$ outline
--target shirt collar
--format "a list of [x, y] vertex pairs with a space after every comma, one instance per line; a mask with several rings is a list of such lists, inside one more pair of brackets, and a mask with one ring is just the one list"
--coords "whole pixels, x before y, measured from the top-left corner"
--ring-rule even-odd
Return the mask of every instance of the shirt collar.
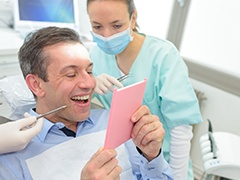
[[[44, 142], [47, 135], [50, 130], [53, 126], [57, 126], [58, 128], [59, 129], [64, 127], [65, 126], [64, 124], [60, 122], [54, 123], [45, 118], [44, 117], [44, 122], [41, 132], [36, 136], [41, 140], [39, 141]], [[90, 116], [89, 118], [83, 121], [83, 122], [92, 124], [96, 124], [95, 123], [91, 118]], [[38, 115], [32, 108], [29, 113], [30, 115], [35, 116], [37, 117]], [[78, 127], [80, 123], [81, 124], [80, 122], [78, 125]]]
[[[43, 126], [41, 132], [36, 136], [41, 140], [39, 141], [44, 142], [45, 139], [49, 130], [54, 126], [54, 123], [51, 122], [45, 118], [44, 117], [44, 121]], [[29, 114], [37, 117], [38, 115], [32, 108], [29, 113]]]

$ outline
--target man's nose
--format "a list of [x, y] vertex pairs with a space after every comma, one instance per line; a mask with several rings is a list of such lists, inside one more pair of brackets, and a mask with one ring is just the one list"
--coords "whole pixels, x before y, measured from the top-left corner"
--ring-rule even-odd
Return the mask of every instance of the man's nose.
[[85, 75], [79, 78], [78, 83], [79, 88], [85, 88], [90, 89], [95, 87], [95, 81], [94, 77], [88, 74], [86, 75]]

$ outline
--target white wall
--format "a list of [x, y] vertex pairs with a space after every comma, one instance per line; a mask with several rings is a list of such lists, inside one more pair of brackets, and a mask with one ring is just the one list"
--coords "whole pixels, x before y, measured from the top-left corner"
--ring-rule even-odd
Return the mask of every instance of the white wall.
[[0, 0], [0, 27], [8, 27], [8, 24], [12, 24], [12, 0]]
[[186, 21], [186, 25], [184, 29], [180, 50], [183, 57], [189, 58], [199, 62], [199, 63], [209, 67], [220, 70], [234, 75], [240, 77], [240, 56], [239, 52], [240, 42], [240, 26], [239, 19], [240, 13], [239, 9], [240, 5], [240, 1], [238, 0], [191, 0], [189, 11]]
[[140, 28], [140, 32], [150, 35], [158, 37], [165, 38], [167, 37], [168, 29], [171, 17], [174, 0], [147, 0], [134, 0], [138, 15], [138, 17], [137, 21]]
[[92, 35], [91, 37], [90, 31], [91, 27], [89, 18], [87, 12], [86, 4], [86, 0], [79, 0], [79, 24], [80, 22], [79, 29], [80, 34], [86, 41], [86, 39], [88, 40], [92, 40]]

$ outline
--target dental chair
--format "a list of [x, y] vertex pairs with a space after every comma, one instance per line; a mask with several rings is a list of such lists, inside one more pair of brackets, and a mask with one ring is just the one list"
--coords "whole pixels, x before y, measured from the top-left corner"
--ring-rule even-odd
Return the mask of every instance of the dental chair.
[[225, 178], [233, 180], [240, 180], [240, 136], [227, 132], [213, 132], [212, 129], [211, 123], [209, 120], [209, 129], [208, 133], [202, 135], [200, 139], [200, 144], [202, 155], [203, 165], [206, 176], [206, 180], [210, 180], [214, 178], [214, 177], [218, 177]]
[[31, 92], [28, 88], [22, 75], [18, 75], [14, 75], [5, 77], [0, 80], [0, 92], [3, 97], [4, 98], [11, 109], [11, 114], [8, 118], [12, 120], [14, 120], [22, 118], [24, 113], [29, 111], [29, 109], [35, 106], [35, 100], [32, 93]]

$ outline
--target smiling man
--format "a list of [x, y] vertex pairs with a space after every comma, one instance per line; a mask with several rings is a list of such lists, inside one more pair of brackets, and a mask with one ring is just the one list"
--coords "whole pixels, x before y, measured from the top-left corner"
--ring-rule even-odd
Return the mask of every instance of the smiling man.
[[[30, 114], [36, 116], [47, 112], [67, 104], [67, 108], [47, 116], [44, 119], [44, 125], [42, 130], [28, 145], [24, 150], [18, 152], [0, 155], [0, 179], [16, 179], [20, 180], [37, 179], [56, 179], [56, 175], [62, 179], [72, 179], [70, 175], [76, 170], [79, 175], [76, 179], [119, 179], [122, 173], [130, 172], [132, 178], [137, 179], [172, 179], [171, 169], [165, 160], [161, 151], [163, 138], [165, 133], [161, 123], [158, 117], [150, 113], [149, 109], [145, 106], [142, 106], [132, 115], [131, 120], [134, 124], [132, 132], [132, 139], [125, 144], [127, 150], [120, 153], [126, 153], [129, 158], [120, 165], [117, 158], [118, 152], [114, 149], [100, 149], [96, 152], [89, 154], [88, 150], [92, 148], [97, 143], [92, 143], [90, 147], [85, 147], [83, 140], [75, 150], [89, 155], [75, 158], [83, 166], [82, 168], [70, 169], [70, 174], [66, 174], [69, 166], [63, 166], [69, 162], [68, 157], [55, 166], [60, 167], [62, 162], [63, 170], [57, 169], [57, 173], [45, 177], [45, 173], [40, 173], [37, 177], [33, 177], [32, 168], [27, 162], [65, 143], [70, 142], [75, 139], [92, 135], [92, 139], [97, 138], [95, 134], [102, 131], [106, 130], [109, 114], [108, 110], [99, 109], [90, 111], [90, 103], [95, 87], [95, 80], [92, 71], [93, 65], [89, 57], [87, 49], [83, 46], [76, 32], [68, 28], [47, 27], [34, 32], [26, 37], [26, 39], [19, 52], [19, 62], [25, 79], [28, 86], [36, 98], [36, 108], [30, 110]], [[38, 165], [39, 161], [34, 164], [34, 169], [41, 169], [50, 162], [50, 158], [41, 166]], [[49, 158], [56, 155], [50, 153]], [[61, 160], [62, 156], [56, 157]], [[131, 179], [130, 176], [126, 179]]]
[[[36, 74], [26, 74], [25, 76], [27, 85], [37, 97], [36, 99], [37, 103], [36, 108], [38, 114], [42, 114], [58, 107], [62, 105], [68, 105], [68, 108], [58, 113], [48, 117], [53, 123], [61, 122], [69, 129], [76, 133], [78, 120], [83, 120], [89, 117], [90, 111], [90, 102], [95, 84], [94, 76], [92, 74], [93, 65], [88, 55], [86, 48], [81, 43], [67, 42], [62, 42], [43, 48], [44, 53], [43, 57], [39, 57], [44, 61], [40, 63], [47, 68], [42, 71], [40, 75], [36, 76]], [[21, 65], [22, 69], [26, 69], [27, 65], [22, 61]], [[27, 50], [20, 49], [20, 59], [25, 59], [24, 55], [21, 58], [21, 52], [26, 51]], [[53, 32], [50, 36], [54, 36]], [[48, 43], [52, 43], [50, 39]], [[32, 59], [28, 59], [33, 63]], [[37, 65], [40, 62], [36, 62]], [[27, 51], [28, 53], [32, 51]]]

